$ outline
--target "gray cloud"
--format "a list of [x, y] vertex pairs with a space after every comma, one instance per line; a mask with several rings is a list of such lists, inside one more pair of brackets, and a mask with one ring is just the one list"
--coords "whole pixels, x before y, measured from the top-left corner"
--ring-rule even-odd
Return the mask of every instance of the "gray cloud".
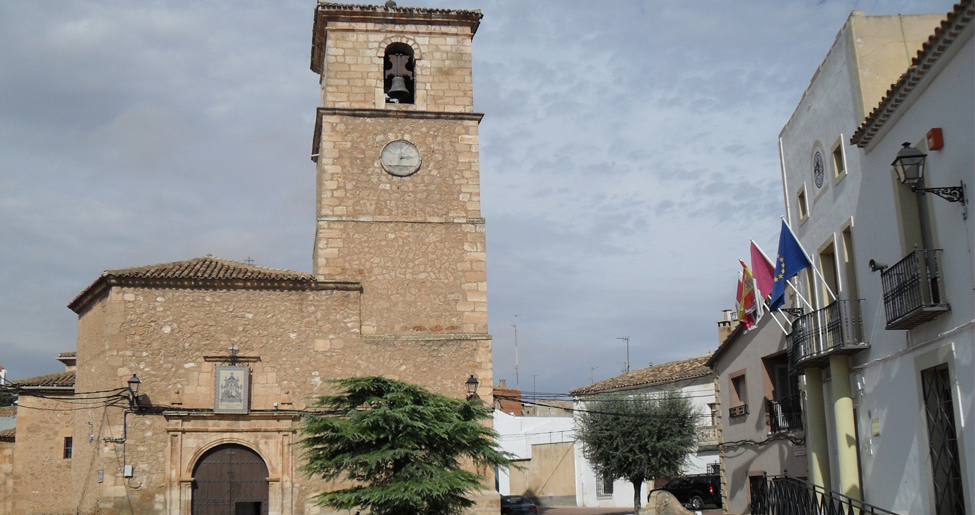
[[[486, 114], [481, 126], [482, 209], [487, 221], [490, 330], [495, 340], [495, 376], [513, 381], [513, 314], [519, 316], [521, 387], [551, 392], [562, 392], [619, 373], [626, 355], [618, 336], [630, 336], [633, 367], [699, 355], [717, 346], [714, 322], [733, 301], [738, 258], [747, 254], [749, 237], [774, 251], [781, 203], [776, 138], [856, 1], [852, 0], [623, 2], [493, 0], [467, 3], [486, 14], [473, 43], [475, 108]], [[314, 167], [308, 157], [319, 92], [317, 78], [307, 67], [314, 0], [269, 3], [145, 2], [9, 2], [0, 4], [0, 311], [0, 361], [14, 379], [56, 371], [55, 353], [75, 348], [76, 316], [63, 307], [103, 270], [212, 255], [283, 268], [310, 270], [314, 222]], [[950, 10], [951, 0], [902, 4], [879, 0], [869, 14]], [[435, 0], [428, 6], [458, 8], [457, 2]]]

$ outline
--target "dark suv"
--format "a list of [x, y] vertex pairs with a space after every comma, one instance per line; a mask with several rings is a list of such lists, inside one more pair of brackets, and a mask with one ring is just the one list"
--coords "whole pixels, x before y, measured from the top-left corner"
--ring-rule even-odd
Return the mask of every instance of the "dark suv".
[[537, 507], [529, 497], [520, 495], [502, 495], [500, 513], [503, 515], [517, 515], [538, 514]]
[[675, 496], [679, 502], [694, 510], [700, 510], [706, 505], [713, 505], [720, 508], [721, 504], [720, 475], [692, 475], [680, 477], [673, 479], [659, 489], [667, 491]]

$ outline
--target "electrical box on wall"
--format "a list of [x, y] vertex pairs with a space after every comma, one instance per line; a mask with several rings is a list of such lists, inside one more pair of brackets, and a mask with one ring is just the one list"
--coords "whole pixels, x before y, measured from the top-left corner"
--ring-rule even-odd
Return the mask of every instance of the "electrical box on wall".
[[134, 472], [133, 467], [132, 465], [124, 465], [123, 470], [123, 477], [127, 478], [131, 478], [134, 476]]

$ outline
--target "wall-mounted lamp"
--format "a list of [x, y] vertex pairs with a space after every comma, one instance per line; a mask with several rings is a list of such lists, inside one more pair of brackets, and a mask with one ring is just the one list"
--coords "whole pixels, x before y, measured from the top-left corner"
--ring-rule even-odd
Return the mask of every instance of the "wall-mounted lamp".
[[129, 400], [130, 402], [130, 407], [133, 409], [138, 409], [139, 405], [139, 401], [138, 392], [142, 381], [134, 374], [127, 382], [129, 392], [130, 396]]
[[923, 178], [925, 163], [927, 155], [905, 142], [902, 149], [898, 153], [896, 158], [892, 163], [901, 184], [910, 185], [913, 192], [932, 193], [950, 202], [961, 202], [963, 206], [966, 204], [963, 181], [960, 186], [944, 187], [920, 188], [916, 186]]
[[474, 375], [471, 375], [466, 382], [467, 394], [467, 400], [471, 400], [477, 397], [477, 390], [479, 382]]

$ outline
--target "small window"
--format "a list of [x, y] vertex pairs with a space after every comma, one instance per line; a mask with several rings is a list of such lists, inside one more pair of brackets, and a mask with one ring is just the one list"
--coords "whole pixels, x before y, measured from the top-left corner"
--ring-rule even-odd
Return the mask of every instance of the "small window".
[[736, 404], [747, 404], [747, 393], [745, 375], [743, 374], [738, 376], [731, 378], [732, 386], [732, 392], [734, 396], [733, 401]]
[[801, 222], [804, 222], [809, 216], [807, 199], [806, 198], [805, 185], [797, 192], [797, 205], [799, 217]]
[[71, 459], [73, 452], [73, 437], [64, 437], [63, 446], [63, 459]]
[[846, 172], [843, 155], [843, 150], [841, 145], [837, 145], [832, 152], [833, 165], [834, 173], [834, 178], [838, 179], [845, 175]]
[[597, 481], [597, 497], [612, 497], [614, 492], [614, 480], [611, 478], [599, 477]]
[[415, 67], [414, 52], [412, 46], [402, 43], [393, 43], [386, 48], [384, 55], [384, 68], [383, 72], [384, 84], [384, 92], [387, 103], [413, 104], [415, 96], [415, 78], [414, 73]]

